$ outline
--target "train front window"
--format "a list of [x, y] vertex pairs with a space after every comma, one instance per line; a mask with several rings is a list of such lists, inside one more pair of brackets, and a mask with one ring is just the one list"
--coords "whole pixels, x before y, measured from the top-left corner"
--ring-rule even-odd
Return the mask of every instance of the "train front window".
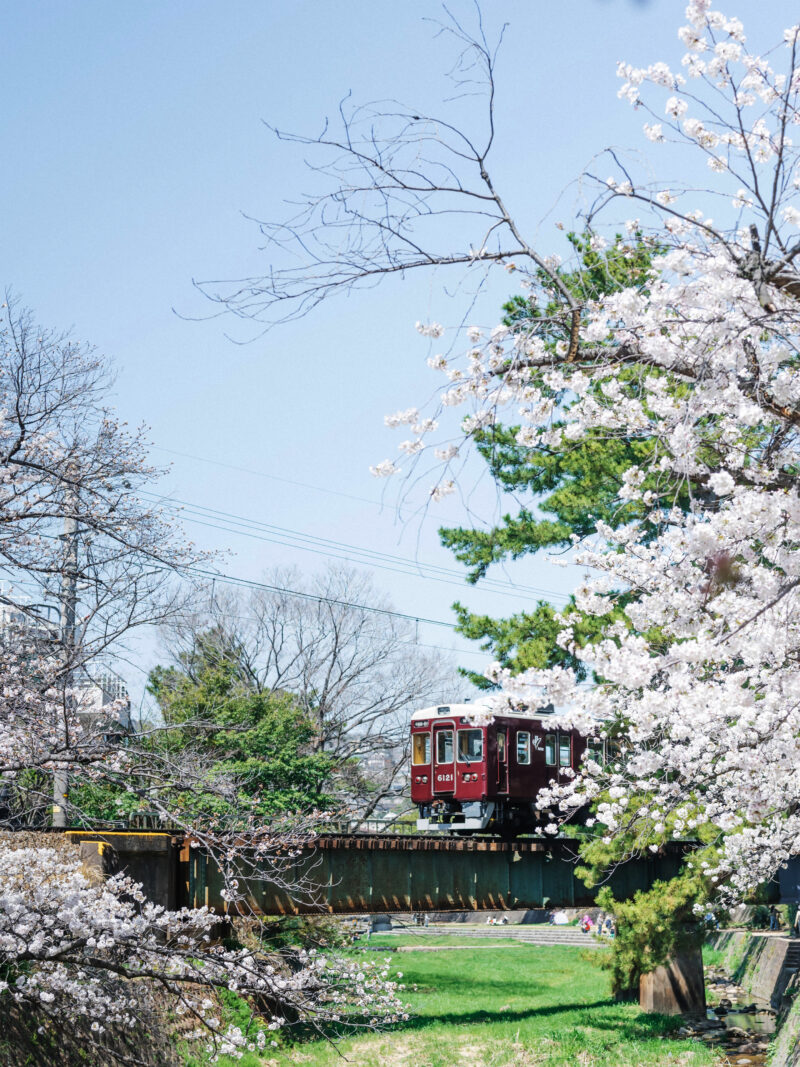
[[438, 764], [453, 763], [453, 730], [442, 730], [437, 732], [436, 739], [436, 760]]
[[426, 733], [420, 733], [412, 735], [412, 763], [415, 765], [428, 765], [430, 761], [431, 745], [430, 734]]
[[545, 737], [545, 763], [549, 766], [556, 766], [556, 736], [553, 734], [547, 734]]
[[516, 756], [518, 765], [528, 765], [530, 762], [530, 733], [527, 731], [518, 731], [516, 738]]
[[458, 761], [469, 763], [481, 761], [483, 754], [483, 738], [481, 729], [467, 729], [458, 731]]
[[567, 735], [559, 735], [559, 766], [564, 767], [569, 767], [571, 764], [571, 738]]

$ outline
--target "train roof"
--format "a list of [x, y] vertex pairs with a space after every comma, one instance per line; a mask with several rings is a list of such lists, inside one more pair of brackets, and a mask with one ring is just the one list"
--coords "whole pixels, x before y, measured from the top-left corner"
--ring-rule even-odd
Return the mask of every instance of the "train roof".
[[478, 700], [473, 703], [455, 703], [431, 706], [423, 709], [416, 710], [411, 717], [412, 724], [421, 720], [433, 720], [446, 716], [472, 719], [476, 719], [497, 716], [526, 719], [540, 719], [553, 714], [554, 710], [552, 705], [531, 711], [516, 711], [509, 708], [498, 709], [488, 702]]

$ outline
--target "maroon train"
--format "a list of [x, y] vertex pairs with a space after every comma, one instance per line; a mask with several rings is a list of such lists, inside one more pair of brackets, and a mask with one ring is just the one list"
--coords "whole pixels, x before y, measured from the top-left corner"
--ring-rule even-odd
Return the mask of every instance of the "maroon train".
[[541, 709], [537, 714], [491, 713], [482, 705], [465, 703], [431, 707], [414, 712], [411, 722], [411, 799], [419, 809], [418, 830], [462, 833], [488, 832], [508, 836], [533, 831], [551, 818], [536, 807], [536, 795], [566, 767], [577, 769], [588, 747], [596, 759], [603, 759], [604, 742], [548, 722], [552, 711]]

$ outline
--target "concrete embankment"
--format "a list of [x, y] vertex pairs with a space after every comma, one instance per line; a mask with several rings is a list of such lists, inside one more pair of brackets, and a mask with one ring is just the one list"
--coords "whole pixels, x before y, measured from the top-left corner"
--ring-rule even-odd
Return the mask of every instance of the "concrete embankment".
[[744, 931], [721, 931], [708, 935], [707, 944], [723, 953], [721, 966], [736, 984], [745, 990], [754, 1001], [770, 1007], [779, 1013], [778, 1030], [770, 1060], [770, 1067], [800, 1067], [800, 969], [800, 940], [794, 940], [776, 933], [751, 933]]
[[796, 997], [792, 1006], [783, 1020], [773, 1047], [774, 1051], [770, 1063], [770, 1067], [800, 1067], [800, 997]]
[[720, 931], [709, 935], [706, 944], [724, 953], [721, 965], [737, 985], [741, 986], [757, 1002], [780, 1010], [790, 982], [800, 967], [800, 942], [778, 934], [768, 933], [752, 933], [744, 931]]

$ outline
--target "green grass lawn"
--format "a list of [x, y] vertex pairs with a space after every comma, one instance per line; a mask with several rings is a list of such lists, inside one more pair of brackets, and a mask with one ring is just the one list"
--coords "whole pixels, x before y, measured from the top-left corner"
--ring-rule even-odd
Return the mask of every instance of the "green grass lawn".
[[[702, 1067], [723, 1062], [701, 1044], [669, 1038], [681, 1021], [643, 1014], [635, 1004], [616, 1004], [610, 996], [607, 975], [586, 959], [590, 952], [577, 948], [517, 944], [510, 947], [465, 946], [463, 937], [420, 938], [405, 936], [372, 937], [371, 948], [410, 946], [424, 950], [391, 953], [391, 970], [402, 972], [412, 1018], [390, 1031], [342, 1040], [337, 1050], [321, 1040], [272, 1051], [266, 1058], [246, 1057], [241, 1067], [304, 1065], [311, 1067], [345, 1067], [345, 1061], [360, 1067], [535, 1067], [642, 1067], [653, 1064], [676, 1064]], [[461, 945], [456, 951], [424, 951], [436, 943]]]

